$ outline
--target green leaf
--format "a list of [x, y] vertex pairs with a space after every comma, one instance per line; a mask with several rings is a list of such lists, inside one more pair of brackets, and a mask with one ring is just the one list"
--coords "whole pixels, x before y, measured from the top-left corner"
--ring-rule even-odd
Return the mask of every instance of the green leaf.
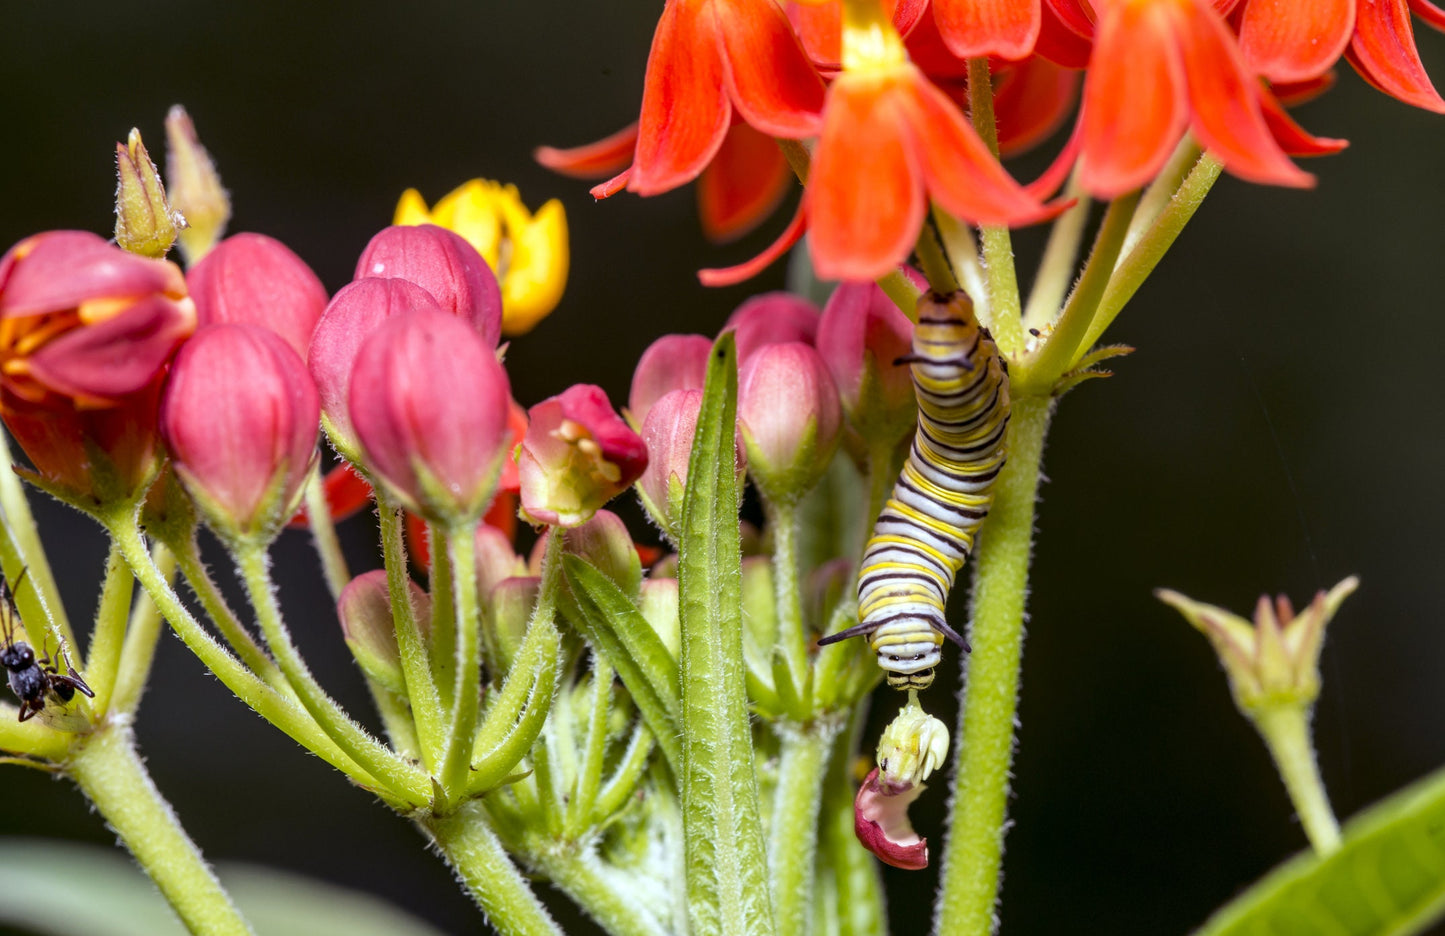
[[731, 334], [722, 336], [711, 353], [690, 461], [679, 541], [679, 594], [681, 637], [682, 733], [683, 744], [681, 781], [688, 908], [695, 935], [774, 933], [764, 838], [759, 814], [750, 722], [747, 709], [742, 642], [741, 557], [738, 518], [740, 487], [734, 448], [737, 393], [736, 349]]
[[1370, 808], [1346, 825], [1342, 849], [1323, 860], [1308, 852], [1285, 863], [1214, 914], [1196, 936], [1311, 936], [1328, 932], [1356, 936], [1399, 936], [1420, 932], [1445, 915], [1445, 770], [1441, 770]]
[[[120, 851], [86, 845], [31, 839], [0, 840], [0, 922], [48, 936], [185, 936], [186, 931], [149, 879]], [[266, 868], [243, 865], [221, 866], [219, 876], [258, 936], [441, 936], [440, 931], [369, 894]]]
[[575, 598], [579, 615], [574, 624], [617, 672], [676, 775], [681, 765], [680, 727], [681, 697], [677, 664], [650, 624], [633, 603], [610, 578], [579, 557], [569, 554], [563, 557], [563, 571]]

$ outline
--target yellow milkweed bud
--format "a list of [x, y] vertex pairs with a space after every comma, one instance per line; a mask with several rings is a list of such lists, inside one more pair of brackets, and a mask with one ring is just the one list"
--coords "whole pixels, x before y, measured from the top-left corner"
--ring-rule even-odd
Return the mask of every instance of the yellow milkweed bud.
[[154, 259], [162, 259], [175, 241], [179, 230], [185, 227], [186, 219], [178, 212], [172, 210], [158, 172], [145, 147], [138, 129], [131, 129], [127, 143], [116, 145], [117, 185], [115, 237], [118, 246], [130, 253]]
[[565, 212], [560, 202], [554, 199], [543, 205], [535, 214], [528, 211], [514, 186], [483, 179], [472, 179], [445, 196], [429, 210], [421, 194], [409, 188], [398, 202], [393, 223], [399, 225], [435, 224], [459, 234], [475, 247], [496, 273], [503, 295], [502, 334], [509, 336], [523, 335], [554, 310], [565, 288], [570, 260]]
[[168, 146], [167, 169], [173, 205], [184, 215], [188, 225], [180, 234], [180, 246], [189, 266], [193, 265], [208, 253], [223, 237], [231, 213], [230, 200], [211, 159], [199, 140], [192, 120], [182, 106], [176, 105], [169, 110], [166, 120]]

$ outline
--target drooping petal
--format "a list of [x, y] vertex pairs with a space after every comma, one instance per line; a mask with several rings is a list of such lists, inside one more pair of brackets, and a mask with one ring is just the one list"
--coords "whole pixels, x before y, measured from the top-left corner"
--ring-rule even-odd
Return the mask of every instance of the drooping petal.
[[1315, 78], [1299, 82], [1272, 83], [1270, 89], [1274, 98], [1284, 107], [1295, 107], [1311, 101], [1323, 94], [1335, 84], [1336, 74], [1333, 69]]
[[1355, 34], [1346, 57], [1366, 79], [1381, 90], [1405, 103], [1438, 113], [1445, 113], [1445, 102], [1434, 87], [1420, 59], [1414, 40], [1407, 0], [1358, 0]]
[[949, 48], [960, 57], [992, 55], [1009, 60], [1019, 60], [1031, 53], [1039, 34], [1041, 19], [1040, 0], [934, 0], [933, 9], [938, 28]]
[[[916, 156], [921, 161], [929, 195], [951, 213], [974, 224], [989, 225], [1009, 225], [1029, 223], [1042, 219], [1048, 211], [1004, 170], [972, 127], [941, 91], [915, 70], [910, 68], [911, 77], [897, 90], [897, 105], [905, 109]], [[910, 235], [917, 236], [916, 223]]]
[[806, 192], [788, 225], [775, 241], [754, 258], [737, 265], [725, 268], [706, 268], [698, 271], [698, 277], [701, 284], [708, 287], [724, 287], [744, 282], [759, 274], [799, 242], [807, 230], [808, 222], [807, 208], [808, 198]]
[[1275, 141], [1265, 121], [1260, 102], [1263, 91], [1257, 80], [1249, 73], [1225, 21], [1201, 1], [1178, 5], [1176, 32], [1187, 76], [1192, 113], [1191, 129], [1201, 145], [1222, 162], [1231, 173], [1250, 181], [1294, 187], [1313, 186], [1314, 178], [1294, 165]]
[[628, 188], [639, 195], [657, 195], [693, 180], [714, 156], [731, 121], [731, 109], [725, 89], [725, 70], [714, 28], [714, 18], [707, 3], [669, 0], [658, 24], [648, 61], [635, 156]]
[[741, 122], [733, 125], [713, 161], [699, 178], [697, 189], [699, 215], [704, 234], [713, 243], [728, 243], [751, 231], [774, 211], [790, 187], [792, 174], [782, 153], [774, 139]]
[[818, 277], [833, 280], [869, 280], [881, 277], [907, 257], [925, 216], [923, 165], [908, 128], [902, 86], [915, 71], [910, 65], [880, 74], [842, 74], [830, 88], [822, 134], [817, 145], [809, 184], [810, 248]]
[[1409, 8], [1430, 26], [1439, 31], [1445, 32], [1445, 11], [1427, 0], [1409, 0]]
[[1249, 0], [1243, 11], [1239, 29], [1239, 46], [1251, 70], [1273, 82], [1294, 82], [1316, 77], [1332, 67], [1350, 41], [1355, 18], [1355, 0]]
[[563, 149], [546, 146], [537, 147], [533, 154], [535, 160], [543, 166], [565, 176], [581, 179], [604, 178], [614, 175], [631, 164], [638, 139], [638, 123], [634, 123], [601, 140], [573, 148]]
[[994, 103], [1000, 155], [1006, 157], [1023, 152], [1051, 136], [1065, 120], [1077, 97], [1080, 75], [1076, 70], [1064, 68], [1037, 55], [1007, 70], [996, 87]]
[[1086, 19], [1083, 24], [1088, 27], [1088, 33], [1081, 33], [1072, 25], [1066, 23], [1053, 0], [1043, 0], [1041, 7], [1041, 27], [1034, 49], [1037, 55], [1065, 68], [1080, 69], [1087, 67], [1092, 49], [1092, 25]]
[[616, 176], [591, 188], [589, 192], [595, 199], [600, 200], [607, 198], [626, 188], [630, 182], [634, 168], [630, 166]]
[[723, 56], [723, 64], [733, 104], [748, 123], [764, 133], [778, 137], [798, 139], [817, 134], [825, 89], [784, 13], [773, 0], [712, 0], [704, 5], [712, 12]]
[[1261, 96], [1264, 117], [1271, 134], [1284, 152], [1294, 157], [1307, 156], [1330, 155], [1340, 152], [1348, 146], [1348, 140], [1318, 137], [1309, 133], [1294, 120], [1271, 94], [1266, 93]]
[[1108, 199], [1142, 186], [1161, 168], [1186, 127], [1188, 119], [1184, 66], [1172, 37], [1167, 11], [1156, 4], [1110, 2], [1103, 10], [1094, 41], [1093, 64], [1083, 92], [1081, 185], [1090, 192]]

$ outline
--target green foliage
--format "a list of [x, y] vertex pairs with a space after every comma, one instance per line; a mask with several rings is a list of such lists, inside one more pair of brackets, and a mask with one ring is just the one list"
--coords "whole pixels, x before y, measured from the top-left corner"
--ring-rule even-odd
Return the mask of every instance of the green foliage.
[[1195, 936], [1311, 936], [1328, 933], [1355, 936], [1400, 936], [1421, 932], [1445, 913], [1445, 773], [1444, 769], [1370, 808], [1346, 826], [1342, 849], [1324, 858], [1304, 853], [1281, 866], [1218, 911]]

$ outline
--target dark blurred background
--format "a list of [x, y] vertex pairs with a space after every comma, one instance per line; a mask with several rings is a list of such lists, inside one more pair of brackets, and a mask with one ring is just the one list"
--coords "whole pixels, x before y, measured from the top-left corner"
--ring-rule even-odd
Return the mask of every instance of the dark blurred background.
[[[1063, 400], [1048, 449], [1031, 599], [1002, 921], [1005, 934], [1180, 933], [1306, 842], [1260, 741], [1236, 712], [1207, 642], [1149, 594], [1159, 585], [1245, 612], [1262, 591], [1285, 591], [1298, 601], [1354, 572], [1364, 583], [1330, 630], [1316, 730], [1323, 772], [1338, 812], [1345, 817], [1445, 762], [1445, 591], [1439, 530], [1445, 527], [1441, 285], [1445, 283], [1445, 121], [1372, 92], [1346, 67], [1335, 90], [1297, 114], [1311, 131], [1352, 140], [1344, 154], [1314, 163], [1316, 192], [1279, 191], [1225, 179], [1109, 337], [1138, 347], [1112, 380], [1089, 383]], [[110, 231], [114, 143], [136, 125], [159, 153], [166, 108], [185, 103], [235, 199], [233, 230], [256, 230], [284, 239], [336, 290], [408, 185], [433, 200], [473, 175], [515, 182], [532, 208], [555, 196], [565, 201], [572, 233], [572, 278], [562, 306], [508, 355], [516, 397], [527, 406], [575, 381], [599, 382], [621, 402], [637, 355], [664, 331], [714, 332], [747, 294], [783, 284], [781, 265], [746, 287], [711, 292], [697, 285], [694, 269], [746, 258], [774, 236], [782, 219], [740, 244], [714, 250], [699, 235], [691, 192], [594, 204], [584, 185], [552, 176], [529, 159], [534, 145], [590, 142], [634, 119], [658, 2], [294, 3], [249, 1], [203, 4], [131, 3], [7, 3], [0, 38], [0, 247], [48, 227]], [[377, 893], [455, 933], [484, 931], [478, 914], [416, 832], [246, 710], [168, 635], [137, 728], [153, 776], [209, 858], [267, 863]], [[288, 533], [276, 547], [293, 629], [322, 682], [353, 711], [370, 718], [364, 687], [345, 651], [304, 535]], [[0, 766], [0, 832], [107, 843], [113, 839], [73, 787], [20, 768]], [[105, 555], [102, 536], [80, 515], [37, 504], [72, 619], [89, 617]], [[923, 927], [935, 873], [888, 873], [895, 929]], [[367, 520], [343, 527], [354, 568], [375, 567]], [[940, 845], [941, 785], [914, 813], [921, 830]], [[1427, 66], [1445, 82], [1445, 37], [1420, 29]], [[1017, 238], [1025, 271], [1041, 247], [1041, 231]]]

